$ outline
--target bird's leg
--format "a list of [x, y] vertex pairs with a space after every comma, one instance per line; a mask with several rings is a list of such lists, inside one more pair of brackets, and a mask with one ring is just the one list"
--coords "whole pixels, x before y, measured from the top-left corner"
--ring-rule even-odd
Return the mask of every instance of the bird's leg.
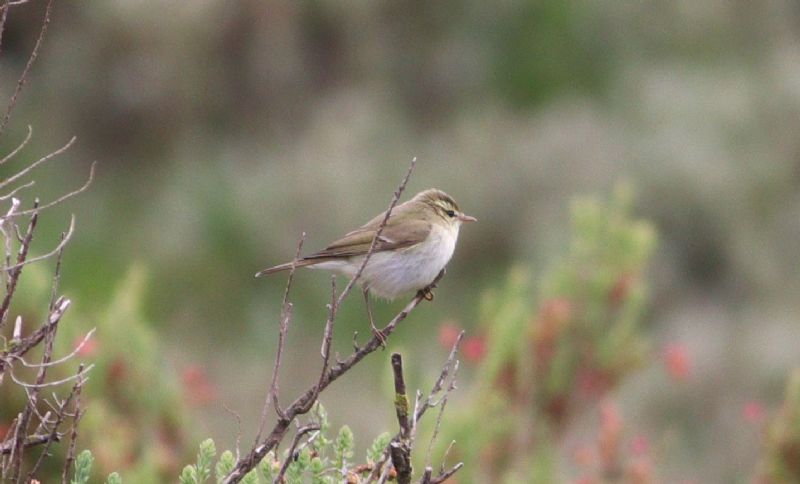
[[434, 298], [433, 290], [436, 286], [438, 281], [442, 279], [446, 272], [446, 268], [442, 268], [442, 269], [433, 281], [427, 286], [419, 290], [417, 294], [423, 298], [428, 301], [432, 301]]
[[386, 341], [385, 337], [381, 331], [375, 326], [372, 314], [370, 297], [368, 288], [364, 288], [363, 292], [366, 306], [367, 313], [370, 325], [373, 333], [379, 340], [382, 348], [386, 349]]

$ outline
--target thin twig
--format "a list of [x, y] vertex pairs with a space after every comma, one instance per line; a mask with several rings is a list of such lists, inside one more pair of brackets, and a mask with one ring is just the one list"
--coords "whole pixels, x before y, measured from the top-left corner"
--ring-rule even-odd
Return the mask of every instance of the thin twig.
[[[13, 371], [9, 372], [14, 382], [18, 385], [28, 389], [39, 389], [49, 387], [59, 386], [74, 380], [84, 378], [82, 379], [89, 380], [84, 376], [87, 374], [94, 368], [94, 363], [84, 369], [83, 374], [76, 374], [58, 380], [38, 383], [27, 383], [20, 380], [15, 377]], [[47, 365], [42, 364], [39, 368], [47, 368]]]
[[[19, 277], [22, 271], [22, 267], [17, 268], [8, 272], [7, 292], [0, 307], [0, 328], [4, 325], [10, 303], [15, 291]], [[33, 237], [33, 233], [38, 220], [38, 212], [34, 212], [29, 222], [26, 234], [18, 252], [17, 263], [25, 262], [29, 249]], [[34, 204], [35, 208], [38, 204], [38, 200]]]
[[11, 364], [11, 360], [24, 356], [28, 351], [38, 345], [50, 328], [58, 324], [64, 313], [70, 306], [71, 301], [63, 297], [59, 297], [49, 315], [48, 319], [44, 324], [32, 333], [17, 343], [11, 350], [4, 353], [0, 353], [0, 375], [4, 372], [5, 368]]
[[278, 344], [276, 352], [276, 356], [270, 385], [262, 410], [259, 428], [256, 436], [254, 445], [258, 445], [261, 439], [266, 423], [269, 405], [273, 403], [276, 412], [280, 418], [285, 418], [283, 412], [280, 408], [278, 399], [279, 385], [278, 378], [285, 341], [292, 312], [292, 304], [288, 302], [288, 297], [296, 270], [303, 244], [306, 235], [304, 231], [299, 238], [284, 292], [281, 308], [281, 315]]
[[[49, 455], [49, 450], [53, 441], [60, 441], [61, 435], [58, 430], [67, 415], [66, 409], [69, 404], [76, 395], [78, 395], [86, 380], [78, 379], [65, 399], [59, 403], [59, 407], [56, 412], [56, 419], [51, 426], [51, 431], [46, 442], [45, 448], [42, 451], [37, 461], [28, 474], [25, 482], [33, 482], [33, 478], [37, 470], [43, 461], [45, 457]], [[79, 366], [79, 374], [81, 369]]]
[[9, 0], [3, 0], [2, 11], [2, 15], [0, 15], [0, 51], [2, 46], [3, 35], [9, 9]]
[[[28, 448], [49, 443], [49, 442], [54, 441], [59, 442], [62, 436], [61, 434], [56, 434], [55, 437], [49, 434], [42, 435], [35, 434], [25, 438], [24, 447]], [[9, 443], [0, 444], [0, 455], [7, 455], [11, 454], [13, 446]]]
[[301, 438], [306, 434], [313, 431], [319, 430], [320, 426], [317, 424], [310, 424], [298, 429], [287, 455], [287, 456], [282, 465], [279, 472], [273, 481], [273, 484], [283, 483], [283, 478], [289, 466], [294, 460], [294, 453]]
[[0, 196], [0, 201], [4, 201], [12, 197], [20, 191], [26, 188], [28, 188], [34, 185], [35, 185], [35, 181], [32, 180], [27, 183], [16, 187], [10, 192], [4, 195]]
[[[294, 418], [309, 411], [320, 392], [369, 354], [382, 347], [383, 340], [393, 332], [398, 324], [407, 317], [409, 313], [426, 298], [419, 292], [406, 306], [403, 310], [399, 313], [380, 331], [382, 338], [374, 334], [363, 347], [357, 347], [349, 357], [342, 361], [337, 361], [323, 376], [315, 385], [308, 389], [300, 396], [282, 413], [268, 436], [263, 441], [258, 438], [256, 444], [246, 456], [239, 461], [223, 482], [228, 483], [238, 482], [262, 460], [264, 456], [281, 442]], [[349, 282], [338, 298], [335, 306], [339, 306], [355, 284], [368, 260], [376, 246], [377, 240], [393, 209], [405, 188], [416, 162], [414, 158], [389, 207], [357, 274]], [[431, 284], [432, 288], [443, 274], [442, 271]], [[277, 403], [277, 392], [271, 393], [276, 396], [273, 401]]]
[[47, 253], [33, 258], [27, 259], [12, 266], [3, 268], [0, 268], [3, 271], [8, 271], [15, 270], [23, 266], [47, 259], [61, 252], [72, 236], [74, 232], [75, 224], [75, 218], [72, 214], [68, 230], [59, 243], [54, 249]]
[[406, 186], [417, 161], [417, 157], [414, 157], [401, 183], [395, 192], [392, 200], [372, 240], [369, 248], [359, 268], [354, 276], [349, 282], [341, 293], [336, 305], [340, 306], [361, 276], [369, 260], [377, 247], [377, 243], [391, 215], [392, 211], [397, 204]]
[[[6, 112], [0, 124], [0, 136], [2, 136], [4, 130], [10, 119], [13, 110], [16, 104], [19, 95], [27, 79], [29, 73], [37, 58], [45, 37], [48, 27], [52, 10], [53, 0], [49, 0], [46, 9], [40, 32], [34, 47], [29, 57], [25, 67], [17, 82], [17, 85], [7, 107]], [[2, 22], [5, 23], [6, 16], [9, 9], [7, 5], [3, 10]]]
[[447, 480], [459, 470], [464, 466], [463, 462], [459, 462], [451, 468], [430, 481], [433, 484], [438, 484], [443, 482]]
[[13, 150], [10, 153], [0, 160], [0, 165], [4, 164], [13, 158], [21, 149], [25, 147], [31, 138], [32, 134], [32, 125], [27, 126], [28, 131], [26, 136], [24, 140]]
[[66, 484], [69, 472], [75, 459], [75, 453], [77, 437], [77, 428], [83, 414], [81, 410], [80, 401], [81, 391], [86, 380], [81, 377], [85, 373], [83, 364], [79, 364], [77, 375], [79, 375], [75, 395], [73, 410], [73, 416], [68, 449], [64, 464], [62, 470], [62, 484]]
[[87, 190], [92, 183], [94, 178], [96, 166], [97, 162], [93, 162], [90, 168], [89, 176], [85, 183], [80, 187], [46, 204], [42, 205], [35, 209], [31, 209], [23, 211], [17, 213], [17, 215], [25, 215], [33, 213], [36, 211], [42, 211], [57, 205]]
[[77, 139], [74, 135], [64, 146], [50, 153], [36, 161], [30, 164], [15, 174], [3, 180], [0, 184], [0, 189], [14, 182], [28, 173], [40, 165], [54, 158], [68, 150]]
[[336, 279], [333, 275], [331, 278], [331, 301], [328, 306], [329, 312], [324, 331], [323, 341], [321, 347], [321, 354], [323, 362], [318, 382], [316, 394], [310, 400], [311, 406], [315, 402], [321, 389], [321, 384], [326, 377], [328, 371], [330, 359], [330, 350], [332, 342], [334, 325], [337, 311], [336, 286]]
[[223, 409], [236, 419], [237, 425], [237, 432], [235, 444], [235, 451], [236, 459], [238, 460], [240, 456], [240, 446], [242, 434], [242, 420], [240, 415], [231, 408], [224, 402], [222, 403]]

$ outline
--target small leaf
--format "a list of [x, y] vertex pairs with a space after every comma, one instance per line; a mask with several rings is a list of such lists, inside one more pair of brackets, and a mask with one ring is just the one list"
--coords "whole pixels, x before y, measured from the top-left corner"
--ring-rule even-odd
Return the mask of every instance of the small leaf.
[[88, 483], [94, 459], [90, 451], [88, 450], [83, 450], [77, 457], [74, 464], [75, 470], [75, 474], [72, 481], [72, 484], [84, 484]]

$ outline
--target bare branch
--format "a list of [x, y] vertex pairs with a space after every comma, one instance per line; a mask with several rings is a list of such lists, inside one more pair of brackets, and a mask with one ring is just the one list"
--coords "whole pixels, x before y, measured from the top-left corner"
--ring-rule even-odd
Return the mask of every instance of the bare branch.
[[[46, 9], [40, 32], [35, 45], [31, 53], [24, 69], [17, 82], [17, 85], [7, 107], [6, 112], [0, 124], [0, 136], [2, 136], [4, 130], [10, 119], [13, 110], [31, 69], [38, 57], [41, 46], [43, 43], [48, 27], [52, 10], [53, 0], [49, 0]], [[9, 7], [7, 6], [3, 9], [2, 20], [4, 25], [6, 18]]]
[[410, 484], [412, 472], [411, 455], [411, 445], [410, 438], [411, 430], [408, 419], [409, 411], [408, 398], [406, 392], [406, 387], [403, 374], [402, 361], [402, 356], [398, 353], [394, 353], [391, 358], [394, 377], [395, 393], [395, 400], [394, 404], [398, 422], [400, 427], [400, 435], [390, 443], [390, 452], [393, 465], [397, 472], [397, 480], [398, 484]]
[[0, 189], [14, 182], [27, 174], [40, 165], [54, 158], [68, 150], [77, 139], [74, 135], [64, 146], [52, 152], [27, 166], [15, 174], [0, 182]]
[[9, 4], [10, 6], [9, 0], [3, 0], [3, 4], [1, 8], [2, 10], [2, 14], [0, 14], [0, 50], [2, 47], [2, 42], [5, 24], [6, 22], [9, 9]]
[[7, 200], [7, 199], [12, 197], [20, 191], [26, 188], [28, 188], [34, 185], [35, 185], [35, 181], [31, 181], [23, 185], [21, 185], [15, 188], [10, 192], [4, 195], [0, 196], [0, 201], [2, 201]]
[[310, 432], [315, 431], [320, 429], [320, 426], [316, 424], [310, 424], [299, 429], [293, 440], [287, 456], [282, 465], [278, 474], [273, 481], [273, 484], [278, 484], [283, 482], [283, 478], [289, 466], [294, 460], [294, 454], [299, 442], [304, 435]]
[[[18, 280], [22, 270], [22, 266], [20, 268], [9, 271], [8, 276], [6, 295], [0, 307], [0, 328], [4, 325], [10, 303], [15, 291]], [[28, 251], [33, 237], [33, 233], [38, 219], [38, 212], [34, 212], [31, 217], [27, 230], [18, 252], [17, 263], [20, 263], [26, 260]], [[38, 204], [38, 199], [34, 204], [35, 208]]]
[[[46, 444], [37, 461], [28, 474], [25, 482], [33, 482], [33, 478], [37, 470], [43, 461], [45, 457], [49, 455], [49, 449], [53, 441], [59, 441], [62, 436], [58, 430], [68, 414], [67, 407], [74, 397], [79, 395], [82, 387], [85, 383], [85, 380], [79, 378], [74, 385], [72, 389], [65, 399], [59, 403], [59, 407], [56, 411], [56, 419], [51, 425], [51, 432], [47, 437]], [[83, 367], [79, 364], [78, 374], [81, 374]]]
[[[289, 428], [290, 424], [297, 416], [309, 412], [320, 392], [369, 354], [381, 347], [386, 337], [394, 331], [398, 323], [405, 319], [412, 310], [426, 297], [419, 292], [406, 306], [403, 310], [394, 317], [380, 333], [382, 338], [374, 334], [363, 347], [356, 347], [354, 352], [343, 361], [338, 361], [327, 372], [325, 369], [329, 363], [330, 344], [325, 342], [328, 334], [332, 335], [333, 323], [326, 324], [326, 337], [323, 341], [323, 371], [318, 382], [301, 395], [284, 411], [279, 413], [279, 418], [269, 435], [262, 442], [260, 438], [263, 428], [259, 431], [256, 444], [246, 456], [238, 461], [236, 465], [223, 482], [228, 483], [238, 482], [263, 459], [266, 454], [281, 442]], [[391, 203], [365, 257], [357, 273], [349, 282], [336, 301], [331, 306], [333, 317], [329, 314], [329, 319], [335, 318], [335, 310], [343, 301], [354, 286], [375, 248], [378, 238], [407, 184], [416, 162], [414, 158]], [[274, 392], [271, 387], [270, 394], [277, 411], [277, 385]], [[430, 286], [434, 287], [443, 274], [442, 271]], [[279, 332], [279, 349], [282, 353], [281, 339], [284, 335]], [[292, 272], [299, 257], [299, 251], [292, 266]], [[274, 382], [277, 368], [273, 368]], [[266, 404], [262, 415], [266, 416]], [[287, 288], [285, 299], [289, 293]]]
[[[55, 436], [49, 435], [40, 435], [36, 434], [27, 437], [24, 442], [24, 447], [28, 448], [48, 443], [52, 441], [59, 441], [62, 435], [57, 433]], [[12, 451], [12, 445], [9, 443], [0, 444], [0, 455], [9, 455]]]
[[443, 482], [450, 478], [454, 474], [464, 466], [463, 462], [459, 462], [451, 468], [430, 481], [433, 484], [438, 484]]
[[77, 437], [77, 428], [83, 414], [81, 410], [80, 401], [81, 390], [86, 381], [82, 376], [85, 372], [82, 363], [78, 368], [77, 375], [80, 375], [76, 384], [72, 424], [70, 432], [70, 439], [66, 458], [62, 470], [62, 483], [66, 483], [69, 472], [75, 459], [75, 452]]
[[52, 361], [48, 363], [29, 363], [24, 360], [24, 358], [14, 355], [9, 355], [14, 359], [21, 362], [25, 367], [32, 368], [38, 368], [42, 366], [53, 366], [61, 364], [71, 359], [77, 355], [94, 334], [97, 328], [94, 328], [89, 331], [71, 353], [57, 360]]
[[[76, 379], [82, 379], [87, 382], [86, 374], [94, 368], [94, 363], [84, 369], [83, 373], [72, 375], [59, 380], [30, 384], [17, 379], [12, 372], [10, 372], [12, 379], [16, 384], [29, 389], [39, 389], [47, 387], [59, 386]], [[44, 364], [38, 365], [41, 368], [46, 368], [50, 365]]]
[[25, 147], [31, 138], [32, 134], [32, 125], [27, 125], [28, 131], [26, 136], [24, 140], [13, 150], [10, 153], [0, 160], [0, 165], [4, 164], [13, 158], [21, 149]]
[[18, 269], [25, 265], [28, 265], [43, 260], [47, 259], [61, 252], [72, 236], [75, 228], [75, 218], [73, 214], [70, 220], [70, 224], [68, 230], [57, 246], [52, 250], [46, 254], [28, 259], [11, 266], [0, 269], [4, 271], [10, 271]]
[[42, 211], [57, 205], [87, 190], [92, 183], [94, 178], [95, 170], [97, 162], [93, 162], [90, 168], [89, 179], [79, 188], [62, 196], [57, 199], [46, 204], [42, 205], [35, 209], [31, 209], [23, 211], [17, 213], [17, 215], [26, 215], [31, 214], [37, 211]]
[[259, 428], [256, 436], [254, 445], [258, 445], [264, 430], [266, 423], [269, 405], [272, 402], [279, 417], [284, 418], [283, 412], [280, 408], [278, 399], [279, 385], [278, 381], [281, 362], [288, 326], [291, 319], [292, 309], [292, 304], [288, 302], [288, 297], [296, 270], [306, 233], [304, 231], [298, 241], [295, 253], [287, 280], [281, 307], [281, 315], [278, 344], [271, 382], [262, 410]]

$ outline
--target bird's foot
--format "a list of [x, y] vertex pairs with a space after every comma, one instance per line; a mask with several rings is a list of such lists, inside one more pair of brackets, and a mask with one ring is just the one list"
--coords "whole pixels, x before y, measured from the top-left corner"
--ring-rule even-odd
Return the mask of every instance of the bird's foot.
[[375, 325], [371, 323], [371, 327], [373, 334], [378, 340], [382, 350], [385, 350], [387, 345], [386, 344], [386, 337], [381, 330], [378, 329]]
[[426, 287], [418, 291], [417, 295], [428, 301], [432, 301], [434, 298], [434, 294], [432, 290], [432, 289], [436, 286], [432, 284], [432, 285]]

